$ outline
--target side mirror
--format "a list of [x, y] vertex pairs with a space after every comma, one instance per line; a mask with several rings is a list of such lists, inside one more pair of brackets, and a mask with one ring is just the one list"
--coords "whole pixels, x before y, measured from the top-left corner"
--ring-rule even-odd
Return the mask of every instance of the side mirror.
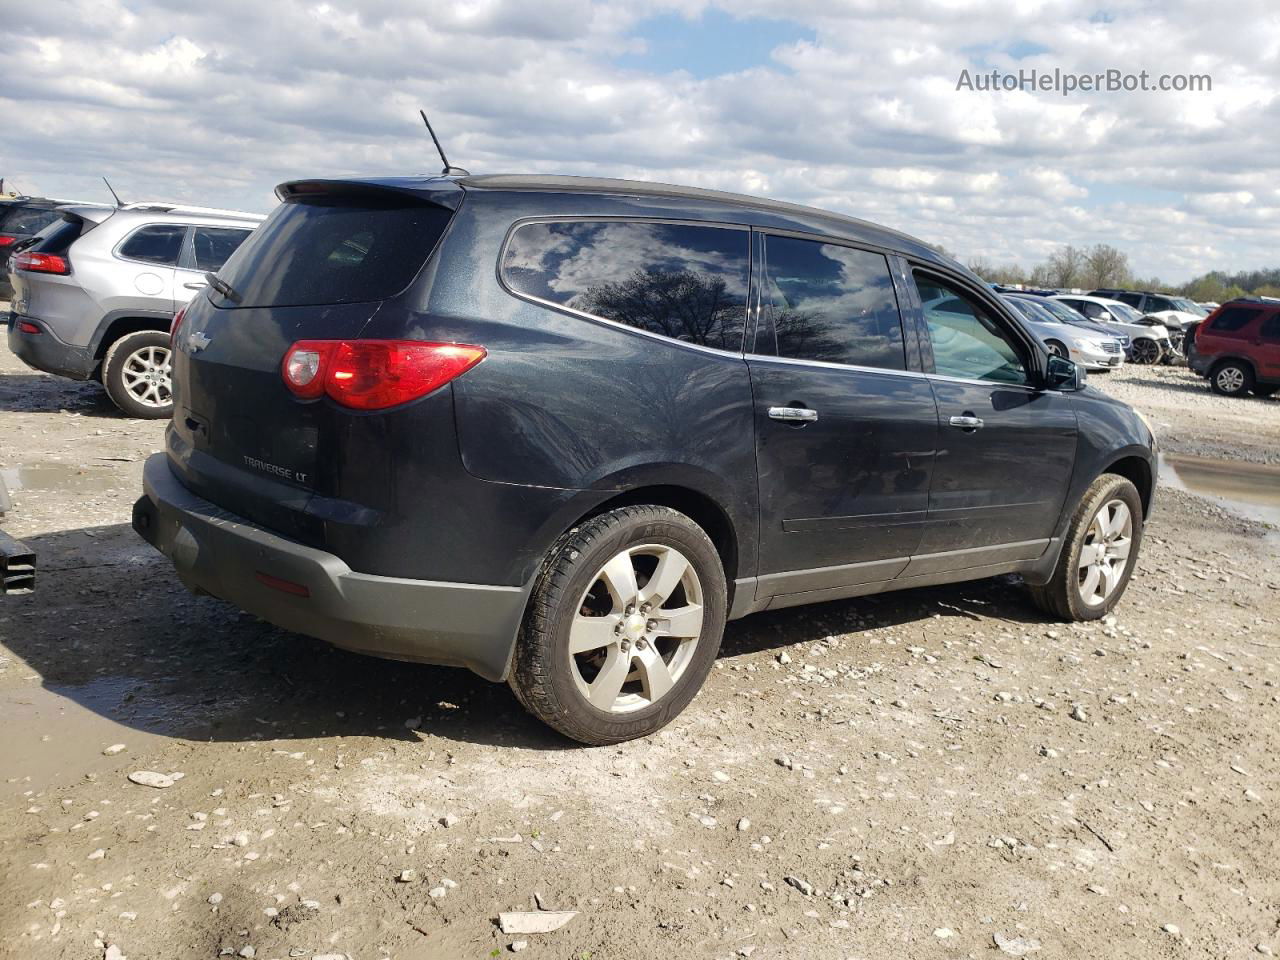
[[1082, 390], [1086, 381], [1086, 372], [1084, 367], [1068, 359], [1054, 355], [1049, 355], [1046, 372], [1046, 389], [1070, 392]]

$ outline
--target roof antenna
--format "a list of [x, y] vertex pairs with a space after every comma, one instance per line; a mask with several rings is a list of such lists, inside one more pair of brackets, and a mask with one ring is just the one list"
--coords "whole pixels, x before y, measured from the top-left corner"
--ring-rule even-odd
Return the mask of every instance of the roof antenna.
[[124, 205], [120, 198], [104, 175], [103, 180], [114, 199], [118, 208], [122, 208]]
[[439, 141], [424, 111], [420, 109], [419, 113], [434, 143], [444, 165], [441, 175], [446, 176], [456, 175], [457, 176], [469, 176], [468, 171], [462, 168], [451, 166]]

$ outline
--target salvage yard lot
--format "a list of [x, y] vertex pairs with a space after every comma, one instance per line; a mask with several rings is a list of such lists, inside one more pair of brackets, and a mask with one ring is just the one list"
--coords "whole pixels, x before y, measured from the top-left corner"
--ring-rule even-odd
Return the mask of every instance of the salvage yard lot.
[[[38, 591], [0, 603], [0, 954], [34, 959], [101, 957], [110, 943], [131, 959], [219, 957], [484, 958], [525, 940], [529, 958], [754, 957], [835, 958], [1005, 956], [1223, 957], [1280, 949], [1280, 734], [1280, 534], [1198, 496], [1162, 487], [1135, 578], [1112, 620], [1073, 626], [1046, 621], [1011, 577], [764, 614], [730, 624], [718, 664], [692, 708], [658, 736], [608, 749], [570, 745], [524, 713], [506, 688], [455, 670], [364, 659], [282, 631], [180, 588], [169, 566], [127, 527], [145, 456], [161, 447], [163, 424], [123, 420], [98, 388], [32, 373], [0, 346], [0, 467], [16, 502], [3, 527], [39, 551]], [[1154, 422], [1165, 452], [1274, 464], [1280, 460], [1280, 401], [1220, 399], [1184, 368], [1128, 368], [1090, 382], [1134, 404]], [[501, 935], [497, 914], [541, 907], [579, 911], [554, 934]], [[135, 770], [183, 775], [160, 789], [128, 781]]]

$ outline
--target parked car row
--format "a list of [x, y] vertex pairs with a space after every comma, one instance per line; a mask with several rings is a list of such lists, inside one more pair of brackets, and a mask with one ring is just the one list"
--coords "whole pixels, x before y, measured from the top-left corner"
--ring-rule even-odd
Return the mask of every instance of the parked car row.
[[8, 336], [11, 350], [35, 369], [78, 380], [100, 380], [114, 403], [125, 413], [136, 418], [168, 418], [172, 411], [170, 329], [176, 310], [207, 285], [206, 275], [218, 271], [264, 217], [250, 213], [158, 203], [135, 203], [116, 207], [87, 204], [61, 205], [47, 212], [56, 217], [10, 257], [12, 294]]

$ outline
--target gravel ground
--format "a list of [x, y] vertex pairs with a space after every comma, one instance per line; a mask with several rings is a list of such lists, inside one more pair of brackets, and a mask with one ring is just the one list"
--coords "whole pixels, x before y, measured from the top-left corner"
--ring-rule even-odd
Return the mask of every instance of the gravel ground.
[[[30, 373], [0, 346], [0, 468], [23, 484], [4, 528], [38, 548], [42, 565], [37, 592], [0, 601], [0, 844], [0, 956], [42, 958], [484, 958], [519, 950], [540, 958], [941, 958], [1008, 956], [1161, 958], [1240, 957], [1280, 950], [1280, 737], [1280, 580], [1274, 532], [1188, 493], [1162, 491], [1135, 578], [1114, 619], [1088, 626], [1046, 622], [1012, 577], [757, 615], [731, 625], [708, 686], [680, 720], [650, 740], [600, 750], [571, 746], [525, 715], [507, 690], [459, 671], [365, 659], [277, 630], [209, 598], [192, 598], [127, 525], [144, 457], [161, 444], [162, 425], [121, 420], [99, 390]], [[1280, 402], [1217, 399], [1186, 370], [1129, 368], [1091, 382], [1136, 404], [1152, 418], [1167, 450], [1276, 462]], [[500, 911], [577, 910], [555, 933], [502, 934]]]

